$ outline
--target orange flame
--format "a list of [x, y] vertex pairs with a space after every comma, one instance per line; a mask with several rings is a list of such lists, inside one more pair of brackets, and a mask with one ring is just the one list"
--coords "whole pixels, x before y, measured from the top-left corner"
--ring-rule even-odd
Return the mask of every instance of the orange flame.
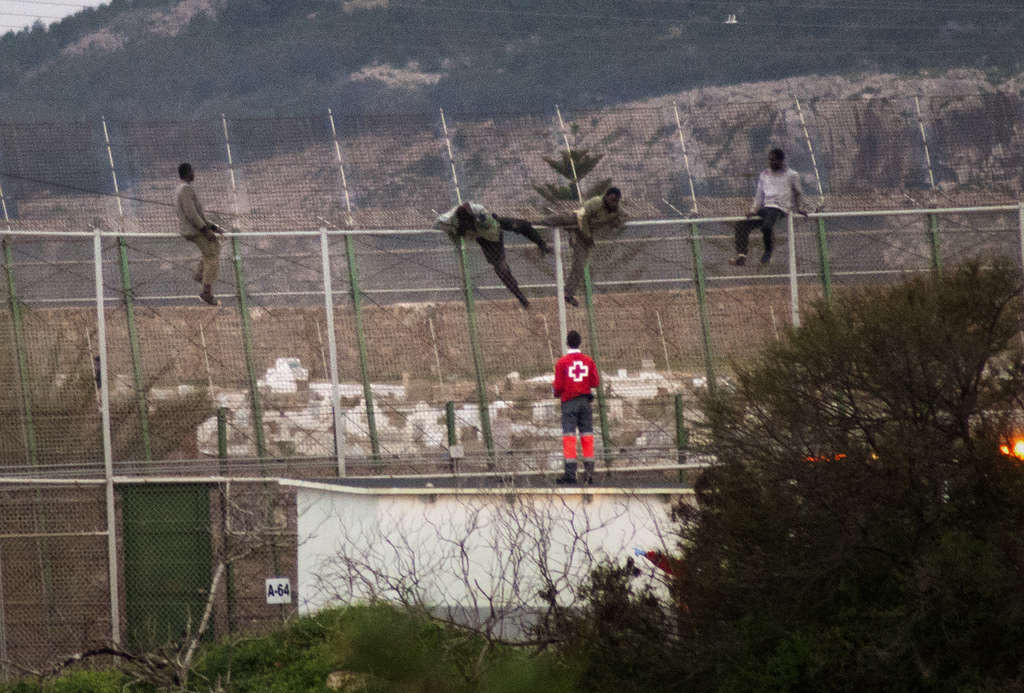
[[1009, 445], [1001, 445], [1000, 450], [1004, 455], [1013, 456], [1024, 461], [1024, 438], [1017, 437], [1013, 439]]

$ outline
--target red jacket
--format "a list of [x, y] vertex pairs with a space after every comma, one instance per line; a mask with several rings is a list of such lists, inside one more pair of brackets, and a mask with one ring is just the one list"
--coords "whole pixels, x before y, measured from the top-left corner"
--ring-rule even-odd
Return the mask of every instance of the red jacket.
[[582, 353], [577, 349], [571, 349], [556, 363], [553, 389], [555, 395], [565, 402], [577, 397], [591, 394], [591, 389], [599, 386], [599, 376], [595, 362], [588, 356]]

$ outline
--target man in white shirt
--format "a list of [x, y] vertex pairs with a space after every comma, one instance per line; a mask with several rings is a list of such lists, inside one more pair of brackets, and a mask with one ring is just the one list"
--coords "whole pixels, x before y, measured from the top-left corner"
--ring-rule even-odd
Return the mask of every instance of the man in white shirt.
[[730, 264], [739, 266], [746, 265], [749, 236], [754, 229], [759, 228], [763, 231], [764, 252], [761, 258], [761, 265], [767, 265], [770, 261], [773, 249], [773, 234], [775, 222], [787, 216], [794, 209], [806, 218], [808, 214], [803, 208], [803, 194], [798, 173], [785, 165], [785, 153], [780, 148], [773, 148], [769, 154], [769, 168], [764, 170], [760, 174], [754, 199], [751, 207], [750, 218], [739, 221], [735, 227], [735, 244], [737, 255], [729, 260]]

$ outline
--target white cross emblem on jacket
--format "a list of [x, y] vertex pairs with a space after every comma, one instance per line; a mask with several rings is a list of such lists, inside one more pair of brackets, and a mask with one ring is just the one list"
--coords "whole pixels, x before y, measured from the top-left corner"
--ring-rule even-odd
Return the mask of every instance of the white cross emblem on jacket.
[[568, 376], [576, 383], [581, 383], [589, 376], [589, 368], [583, 361], [574, 361], [567, 371]]

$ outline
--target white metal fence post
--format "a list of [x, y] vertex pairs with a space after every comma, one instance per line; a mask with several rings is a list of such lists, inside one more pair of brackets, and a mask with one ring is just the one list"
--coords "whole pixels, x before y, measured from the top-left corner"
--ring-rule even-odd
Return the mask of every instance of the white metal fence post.
[[337, 346], [333, 307], [333, 297], [328, 238], [326, 227], [320, 227], [320, 233], [326, 315], [326, 324], [328, 335], [328, 345], [330, 362], [331, 392], [331, 403], [334, 419], [338, 476], [342, 477], [346, 476], [345, 447], [345, 420], [341, 407], [339, 387]]
[[800, 328], [799, 302], [797, 274], [797, 265], [795, 245], [795, 227], [792, 213], [787, 216], [788, 236], [789, 272], [790, 286], [790, 293], [792, 317], [792, 323], [793, 327]]
[[98, 348], [100, 363], [100, 407], [106, 489], [106, 500], [109, 592], [111, 623], [111, 640], [116, 645], [120, 645], [121, 636], [120, 627], [115, 504], [113, 472], [108, 370], [102, 261], [102, 243], [101, 232], [98, 228], [94, 230], [94, 263], [96, 308], [97, 312]]

